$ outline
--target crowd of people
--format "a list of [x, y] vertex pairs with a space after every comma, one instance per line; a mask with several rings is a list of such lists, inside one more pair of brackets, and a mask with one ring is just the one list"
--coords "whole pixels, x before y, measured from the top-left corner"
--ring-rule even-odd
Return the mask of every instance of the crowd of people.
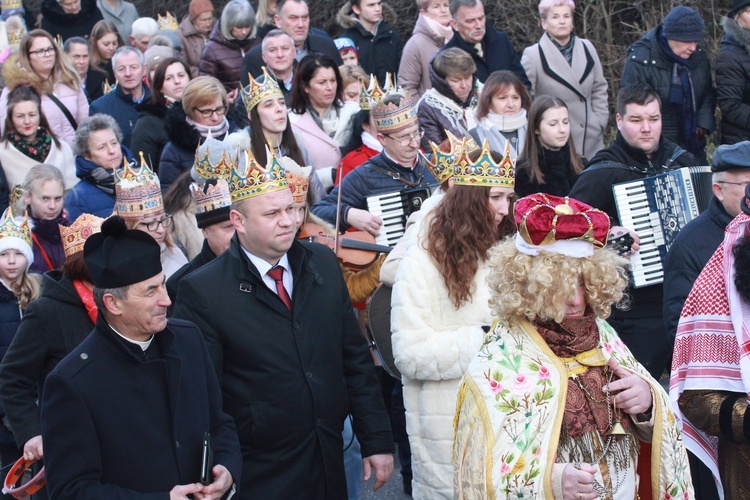
[[[541, 39], [520, 51], [486, 16], [482, 0], [420, 0], [412, 36], [405, 42], [391, 24], [394, 12], [380, 0], [348, 0], [336, 14], [335, 34], [310, 26], [310, 0], [229, 0], [219, 11], [210, 0], [190, 0], [186, 16], [143, 17], [125, 0], [43, 0], [37, 17], [22, 0], [3, 0], [0, 18], [0, 360], [0, 477], [16, 462], [44, 469], [46, 484], [33, 498], [359, 498], [362, 480], [373, 478], [376, 491], [390, 480], [398, 459], [403, 490], [414, 498], [701, 499], [750, 497], [743, 475], [750, 470], [748, 406], [750, 363], [750, 0], [736, 0], [722, 19], [703, 20], [696, 10], [679, 4], [628, 49], [616, 99], [612, 141], [608, 141], [610, 87], [594, 44], [575, 35], [575, 0], [540, 0]], [[612, 186], [685, 168], [710, 165], [712, 195], [703, 213], [678, 230], [663, 261], [663, 283], [635, 287], [631, 268], [647, 235], [625, 221]], [[373, 339], [367, 302], [384, 292], [391, 332]], [[707, 22], [718, 22], [726, 33], [713, 65], [702, 46]], [[3, 494], [25, 494], [15, 482]]]

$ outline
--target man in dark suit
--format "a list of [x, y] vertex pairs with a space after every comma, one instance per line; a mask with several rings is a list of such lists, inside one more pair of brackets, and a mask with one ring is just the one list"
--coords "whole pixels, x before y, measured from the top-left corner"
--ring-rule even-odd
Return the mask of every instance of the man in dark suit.
[[451, 0], [450, 9], [454, 34], [452, 38], [441, 50], [456, 47], [465, 51], [471, 55], [477, 67], [477, 79], [483, 83], [492, 72], [500, 70], [509, 70], [516, 74], [526, 87], [531, 88], [530, 82], [521, 63], [520, 58], [512, 43], [505, 33], [497, 30], [486, 20], [483, 4], [481, 0]]
[[[306, 55], [312, 52], [324, 53], [332, 57], [337, 66], [344, 64], [332, 39], [327, 37], [310, 33], [309, 16], [309, 8], [306, 0], [278, 0], [276, 4], [276, 13], [274, 20], [277, 27], [292, 37], [296, 52], [295, 58], [298, 62]], [[257, 45], [245, 55], [243, 67], [241, 74], [241, 81], [243, 86], [247, 85], [247, 72], [256, 78], [262, 75], [261, 69], [264, 64], [261, 45]]]
[[[51, 499], [103, 498], [184, 498], [192, 494], [200, 494], [200, 498], [220, 498], [241, 478], [241, 456], [234, 422], [222, 409], [220, 389], [201, 333], [191, 322], [167, 320], [166, 309], [170, 304], [161, 267], [159, 244], [145, 232], [127, 229], [123, 218], [115, 216], [103, 222], [101, 232], [88, 238], [84, 247], [84, 256], [94, 287], [93, 292], [99, 315], [94, 331], [52, 371], [46, 380], [42, 406], [42, 432], [47, 485]], [[204, 433], [210, 433], [214, 450], [214, 464], [209, 474], [207, 487], [201, 484]]]
[[179, 286], [174, 316], [195, 321], [202, 328], [224, 392], [224, 407], [237, 423], [244, 460], [242, 490], [244, 498], [347, 499], [343, 456], [342, 424], [349, 413], [353, 416], [353, 428], [361, 446], [366, 481], [374, 469], [377, 489], [388, 480], [393, 468], [393, 438], [372, 360], [359, 329], [338, 261], [330, 249], [319, 244], [295, 240], [296, 222], [294, 202], [283, 169], [276, 163], [265, 169], [255, 164], [246, 171], [242, 164], [229, 180], [233, 204], [230, 217], [237, 231], [228, 251], [183, 279]]

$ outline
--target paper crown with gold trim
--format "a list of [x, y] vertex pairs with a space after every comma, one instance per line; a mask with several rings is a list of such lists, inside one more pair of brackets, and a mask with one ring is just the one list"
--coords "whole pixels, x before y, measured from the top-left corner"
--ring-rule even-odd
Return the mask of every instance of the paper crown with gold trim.
[[116, 84], [110, 84], [107, 78], [106, 77], [103, 84], [102, 82], [102, 87], [103, 93], [104, 95], [108, 94], [114, 90], [117, 84], [117, 82], [114, 83]]
[[439, 145], [437, 145], [430, 140], [430, 146], [433, 152], [430, 159], [420, 151], [419, 152], [428, 168], [439, 183], [441, 184], [454, 176], [455, 171], [454, 169], [456, 161], [464, 150], [468, 154], [480, 148], [473, 138], [461, 138], [457, 137], [447, 130], [444, 130], [448, 138]]
[[516, 248], [522, 253], [529, 255], [536, 255], [542, 250], [577, 258], [590, 257], [596, 248], [605, 247], [610, 226], [610, 220], [607, 214], [584, 203], [574, 199], [538, 193], [521, 198], [515, 203], [514, 214], [518, 229], [516, 240]]
[[123, 158], [123, 167], [115, 172], [115, 191], [116, 195], [115, 208], [117, 214], [126, 219], [144, 220], [160, 216], [164, 213], [164, 208], [159, 179], [147, 164], [141, 151], [140, 156], [140, 167], [136, 169], [134, 165], [129, 164]]
[[9, 197], [9, 206], [18, 208], [17, 205], [23, 196], [25, 192], [24, 187], [20, 184], [16, 184], [10, 192]]
[[196, 213], [195, 215], [198, 228], [202, 228], [223, 222], [229, 219], [230, 208], [232, 201], [228, 183], [226, 179], [222, 178], [218, 179], [209, 179], [202, 187], [197, 183], [191, 183], [190, 190], [192, 196], [196, 204]]
[[366, 81], [360, 80], [360, 109], [365, 110], [370, 110], [376, 105], [381, 102], [383, 98], [391, 93], [399, 92], [404, 96], [406, 91], [394, 87], [391, 73], [386, 73], [384, 87], [380, 87], [377, 77], [371, 73], [370, 77], [369, 86]]
[[249, 83], [246, 91], [241, 86], [240, 90], [247, 113], [248, 113], [261, 102], [272, 97], [284, 97], [276, 80], [269, 75], [265, 66], [262, 67], [263, 75], [258, 80], [254, 79], [248, 72]]
[[27, 260], [27, 271], [34, 260], [32, 246], [31, 228], [29, 224], [28, 216], [25, 212], [23, 217], [14, 217], [11, 206], [4, 213], [0, 222], [0, 252], [10, 249], [14, 249], [23, 253]]
[[172, 30], [177, 30], [179, 26], [177, 21], [175, 17], [168, 11], [167, 11], [165, 15], [157, 14], [157, 20], [159, 31]]
[[309, 188], [310, 178], [313, 168], [312, 166], [300, 166], [291, 157], [284, 156], [279, 159], [286, 172], [287, 181], [292, 192], [293, 199], [295, 203], [302, 203], [306, 201]]
[[191, 171], [191, 175], [194, 180], [201, 183], [207, 180], [220, 178], [229, 179], [232, 170], [237, 168], [238, 162], [237, 151], [228, 144], [209, 136], [196, 150], [195, 160]]
[[16, 9], [23, 9], [22, 0], [2, 0], [0, 3], [1, 8], [3, 12]]
[[286, 172], [277, 156], [266, 147], [266, 153], [268, 160], [266, 167], [260, 165], [249, 148], [242, 153], [237, 168], [232, 170], [229, 180], [229, 185], [232, 203], [238, 202], [249, 198], [289, 188]]
[[417, 101], [406, 94], [400, 94], [392, 93], [385, 97], [398, 94], [401, 98], [398, 105], [394, 102], [385, 103], [381, 101], [372, 108], [371, 112], [378, 132], [384, 133], [389, 133], [397, 131], [414, 124], [418, 124], [417, 109]]
[[104, 219], [88, 213], [84, 213], [77, 218], [73, 224], [68, 227], [58, 224], [65, 256], [69, 257], [78, 252], [83, 251], [84, 245], [87, 238], [91, 235], [101, 231], [101, 225]]
[[9, 47], [17, 47], [21, 42], [23, 38], [27, 33], [27, 30], [25, 24], [22, 19], [18, 18], [16, 15], [7, 20], [5, 25], [7, 38]]
[[515, 165], [511, 155], [510, 142], [506, 141], [505, 153], [500, 163], [496, 163], [492, 156], [488, 141], [484, 139], [481, 152], [476, 161], [472, 162], [466, 147], [462, 149], [455, 163], [453, 179], [453, 185], [501, 187], [513, 188], [515, 184]]

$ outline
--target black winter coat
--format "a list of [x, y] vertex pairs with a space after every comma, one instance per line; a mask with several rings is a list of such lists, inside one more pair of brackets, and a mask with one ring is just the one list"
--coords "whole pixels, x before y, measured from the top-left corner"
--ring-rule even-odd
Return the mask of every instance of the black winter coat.
[[156, 350], [155, 359], [147, 358], [141, 348], [120, 338], [100, 316], [92, 333], [47, 376], [42, 404], [42, 434], [47, 482], [50, 499], [165, 499], [173, 486], [199, 482], [204, 433], [210, 431], [214, 450], [214, 463], [224, 465], [238, 483], [241, 476], [241, 457], [234, 422], [222, 409], [220, 388], [202, 334], [192, 323], [171, 320], [163, 331], [156, 333], [150, 348]]
[[[194, 165], [196, 149], [204, 141], [197, 130], [186, 121], [186, 116], [180, 102], [176, 102], [167, 112], [164, 121], [164, 125], [169, 142], [163, 148], [160, 159], [158, 176], [161, 184], [162, 193], [166, 192], [171, 184], [184, 172], [190, 169]], [[230, 120], [228, 133], [223, 136], [214, 136], [217, 140], [222, 140], [229, 134], [236, 131], [234, 124]]]
[[208, 75], [217, 78], [224, 86], [227, 92], [239, 88], [242, 62], [245, 56], [249, 51], [254, 39], [236, 40], [228, 40], [220, 33], [221, 18], [215, 24], [209, 39], [203, 49], [199, 69], [199, 75]]
[[391, 160], [386, 155], [382, 153], [371, 158], [348, 174], [336, 188], [324, 198], [314, 205], [311, 210], [313, 214], [331, 224], [335, 224], [336, 218], [336, 209], [339, 189], [343, 189], [340, 208], [341, 213], [340, 222], [341, 231], [348, 229], [347, 216], [349, 209], [354, 208], [368, 210], [366, 197], [375, 195], [398, 191], [411, 187], [383, 172], [385, 170], [399, 175], [401, 179], [414, 183], [414, 187], [437, 186], [437, 180], [425, 165], [421, 156], [413, 169], [404, 167]]
[[732, 144], [750, 139], [750, 31], [739, 26], [734, 20], [723, 18], [721, 23], [724, 28], [726, 35], [722, 38], [719, 52], [715, 61], [717, 102], [722, 114], [721, 133], [721, 144]]
[[675, 337], [681, 311], [695, 281], [724, 238], [724, 231], [732, 218], [726, 211], [721, 203], [716, 197], [712, 197], [707, 210], [705, 211], [679, 231], [670, 248], [664, 266], [664, 299], [663, 310], [665, 330], [673, 344]]
[[352, 39], [357, 48], [359, 65], [369, 74], [374, 74], [382, 85], [385, 81], [386, 73], [390, 73], [394, 78], [398, 71], [404, 43], [397, 31], [385, 21], [381, 21], [375, 35], [365, 29], [360, 23], [349, 17], [350, 23], [342, 23], [340, 15], [340, 23], [347, 29], [339, 36]]
[[[118, 124], [121, 130], [123, 138], [120, 145], [130, 148], [132, 132], [139, 115], [131, 95], [125, 93], [118, 84], [114, 90], [91, 103], [89, 113], [91, 115], [98, 113], [103, 113], [112, 116]], [[143, 83], [143, 94], [141, 102], [149, 100], [151, 96], [151, 90]]]
[[45, 379], [54, 367], [90, 333], [94, 326], [70, 279], [60, 271], [50, 271], [43, 276], [41, 295], [28, 306], [22, 322], [0, 366], [0, 398], [5, 408], [18, 445], [22, 447], [30, 438], [41, 434], [40, 409], [37, 402], [42, 400], [41, 392]]
[[41, 28], [48, 32], [54, 37], [60, 35], [64, 43], [69, 38], [77, 36], [88, 39], [94, 25], [99, 21], [103, 19], [102, 15], [96, 4], [96, 0], [81, 0], [81, 9], [79, 13], [75, 14], [66, 14], [57, 0], [43, 0], [41, 7], [42, 20], [41, 21]]
[[187, 276], [194, 271], [202, 267], [216, 258], [216, 254], [211, 249], [207, 240], [204, 239], [203, 245], [200, 252], [189, 262], [170, 276], [166, 283], [167, 290], [172, 304], [168, 311], [170, 315], [175, 305], [179, 283]]
[[136, 153], [143, 152], [145, 158], [154, 172], [158, 172], [162, 152], [169, 139], [166, 129], [165, 120], [167, 112], [167, 106], [164, 104], [153, 105], [150, 99], [135, 106], [139, 115], [132, 132], [130, 149]]
[[[662, 104], [662, 136], [686, 149], [686, 139], [683, 135], [679, 113], [668, 103], [673, 69], [673, 64], [664, 53], [657, 41], [657, 27], [648, 32], [643, 38], [629, 47], [627, 56], [620, 84], [621, 88], [634, 83], [641, 82], [648, 83], [660, 97]], [[689, 60], [692, 65], [690, 72], [696, 99], [697, 126], [706, 130], [710, 133], [716, 130], [716, 124], [714, 114], [716, 103], [716, 91], [713, 84], [710, 63], [705, 51], [701, 46], [692, 54]]]
[[471, 55], [477, 67], [476, 77], [483, 84], [492, 72], [500, 70], [509, 70], [516, 74], [526, 87], [530, 89], [531, 84], [522, 65], [518, 54], [511, 41], [504, 32], [496, 30], [489, 21], [486, 21], [486, 32], [482, 41], [483, 51], [483, 57], [480, 57], [474, 45], [468, 43], [462, 39], [460, 34], [455, 29], [452, 39], [443, 46], [442, 50], [454, 47], [460, 48]]
[[[673, 169], [697, 165], [694, 156], [663, 137], [657, 150], [648, 158], [642, 150], [630, 147], [619, 132], [609, 147], [598, 152], [577, 180], [569, 194], [570, 197], [584, 202], [607, 213], [612, 221], [612, 226], [620, 224], [612, 189], [614, 184], [640, 179]], [[631, 309], [624, 311], [613, 307], [612, 318], [621, 318], [659, 317], [662, 313], [663, 289], [661, 284], [627, 290], [632, 298]], [[605, 168], [592, 168], [596, 165], [605, 163], [615, 164]], [[619, 168], [615, 165], [625, 166], [628, 168]]]
[[393, 440], [373, 364], [358, 326], [338, 261], [329, 249], [319, 244], [295, 241], [287, 253], [294, 281], [291, 312], [263, 281], [235, 236], [228, 251], [183, 279], [179, 287], [174, 316], [195, 321], [203, 331], [223, 389], [224, 407], [236, 422], [243, 455], [242, 498], [346, 499], [347, 491], [343, 461], [343, 421], [350, 412], [353, 416], [353, 427], [364, 457], [393, 451]]
[[518, 158], [515, 179], [515, 192], [520, 197], [540, 192], [563, 197], [568, 195], [579, 176], [573, 172], [570, 162], [570, 156], [569, 147], [566, 145], [558, 151], [552, 151], [540, 146], [537, 153], [540, 168], [544, 177], [544, 183], [539, 183], [530, 179], [531, 172], [529, 163], [523, 158]]

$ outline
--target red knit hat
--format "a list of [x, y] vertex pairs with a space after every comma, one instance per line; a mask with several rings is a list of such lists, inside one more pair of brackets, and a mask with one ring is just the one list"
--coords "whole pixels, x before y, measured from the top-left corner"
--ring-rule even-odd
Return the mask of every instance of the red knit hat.
[[595, 248], [605, 247], [610, 225], [609, 217], [603, 212], [577, 200], [539, 193], [519, 199], [514, 206], [514, 212], [518, 229], [516, 245], [520, 252], [531, 255], [537, 255], [540, 249], [575, 257], [584, 257], [592, 255]]
[[193, 21], [202, 14], [206, 12], [214, 12], [214, 7], [211, 0], [191, 0], [189, 7], [189, 18]]

